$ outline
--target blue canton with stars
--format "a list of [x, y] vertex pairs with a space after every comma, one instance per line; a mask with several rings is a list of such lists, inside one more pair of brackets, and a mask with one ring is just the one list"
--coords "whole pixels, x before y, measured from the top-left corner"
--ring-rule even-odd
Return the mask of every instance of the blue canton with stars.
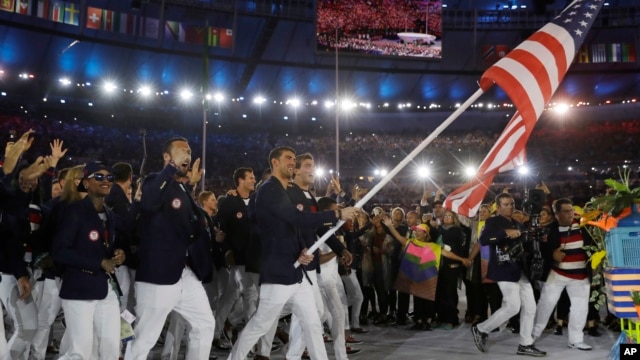
[[603, 0], [575, 0], [552, 21], [552, 23], [561, 27], [565, 28], [568, 33], [572, 36], [576, 50], [580, 47], [600, 10], [603, 4]]

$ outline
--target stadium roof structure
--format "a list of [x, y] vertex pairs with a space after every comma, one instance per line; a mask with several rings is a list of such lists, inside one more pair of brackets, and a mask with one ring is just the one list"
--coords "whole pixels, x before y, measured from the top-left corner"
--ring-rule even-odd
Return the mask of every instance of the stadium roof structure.
[[[306, 104], [336, 99], [336, 79], [339, 97], [349, 97], [356, 103], [365, 103], [375, 107], [400, 103], [451, 105], [463, 101], [477, 89], [480, 76], [495, 58], [497, 48], [511, 49], [543, 25], [564, 5], [564, 1], [491, 1], [445, 0], [442, 19], [442, 60], [344, 55], [333, 52], [319, 53], [316, 48], [315, 2], [311, 0], [162, 0], [126, 1], [90, 0], [80, 3], [51, 0], [8, 0], [16, 11], [0, 11], [0, 90], [4, 96], [42, 107], [45, 98], [50, 105], [65, 99], [66, 106], [131, 107], [137, 110], [180, 106], [171, 96], [188, 87], [196, 95], [202, 87], [239, 102], [263, 96], [267, 104], [279, 104], [295, 97]], [[640, 76], [638, 30], [640, 23], [640, 7], [633, 1], [611, 0], [598, 17], [586, 41], [585, 56], [572, 67], [554, 98], [569, 102], [623, 100], [640, 95]], [[193, 31], [204, 28], [215, 30], [215, 41], [208, 37], [211, 47], [188, 42], [189, 37], [202, 41]], [[120, 94], [109, 98], [98, 93], [98, 86], [108, 80], [114, 81]], [[510, 101], [500, 89], [493, 89], [484, 101], [503, 103]], [[156, 101], [130, 100], [139, 93], [142, 86], [149, 86]], [[102, 24], [97, 27], [89, 27], [91, 11], [101, 10]], [[66, 7], [66, 18], [53, 10], [55, 6]], [[148, 36], [153, 25], [147, 19], [156, 20], [156, 36]], [[63, 78], [72, 86], [65, 88], [60, 85]], [[26, 7], [22, 15], [18, 9], [21, 4]]]

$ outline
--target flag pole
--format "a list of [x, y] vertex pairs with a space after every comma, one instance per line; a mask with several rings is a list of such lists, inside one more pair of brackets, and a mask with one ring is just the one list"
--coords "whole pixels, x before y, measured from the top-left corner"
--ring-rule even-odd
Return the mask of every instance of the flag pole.
[[[481, 89], [479, 89], [470, 97], [426, 138], [410, 153], [399, 163], [383, 178], [361, 199], [354, 206], [360, 209], [365, 204], [408, 164], [428, 145], [443, 131], [454, 121], [472, 104], [485, 92]], [[307, 251], [306, 255], [311, 255], [336, 231], [346, 222], [341, 219], [335, 226], [330, 229], [311, 246]], [[300, 264], [296, 261], [293, 267], [297, 268]]]

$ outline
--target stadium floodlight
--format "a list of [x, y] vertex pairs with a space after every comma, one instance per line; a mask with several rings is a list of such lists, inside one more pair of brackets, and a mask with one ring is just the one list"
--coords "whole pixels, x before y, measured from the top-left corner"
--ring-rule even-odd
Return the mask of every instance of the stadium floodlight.
[[103, 86], [104, 90], [108, 93], [112, 93], [117, 89], [117, 85], [112, 81], [105, 81], [104, 85]]
[[142, 85], [138, 90], [138, 91], [143, 97], [147, 97], [151, 95], [152, 91], [151, 87], [146, 85]]
[[430, 171], [428, 167], [424, 166], [421, 166], [417, 169], [417, 173], [418, 177], [424, 179], [429, 177], [430, 175]]
[[525, 165], [518, 167], [518, 170], [517, 170], [519, 174], [524, 176], [529, 174], [529, 168], [526, 166]]
[[554, 110], [560, 114], [564, 114], [565, 113], [569, 110], [569, 106], [566, 104], [562, 103], [555, 106]]
[[320, 177], [324, 176], [324, 169], [320, 168], [316, 168], [315, 171], [315, 176]]
[[182, 100], [186, 101], [190, 100], [193, 96], [193, 94], [190, 90], [186, 89], [184, 89], [180, 91], [179, 95]]
[[65, 87], [70, 85], [71, 83], [71, 82], [68, 78], [64, 77], [62, 78], [60, 78], [59, 81], [63, 87], [64, 85]]
[[220, 102], [224, 100], [224, 95], [220, 92], [216, 92], [213, 96], [213, 97], [216, 102]]
[[476, 175], [476, 171], [475, 167], [471, 166], [466, 166], [464, 170], [464, 172], [465, 176], [470, 177], [472, 177]]
[[298, 98], [294, 98], [286, 101], [286, 104], [290, 105], [295, 108], [296, 108], [301, 105], [299, 104], [301, 103], [299, 99]]
[[254, 104], [260, 105], [266, 102], [266, 98], [264, 98], [264, 97], [260, 95], [253, 99]]

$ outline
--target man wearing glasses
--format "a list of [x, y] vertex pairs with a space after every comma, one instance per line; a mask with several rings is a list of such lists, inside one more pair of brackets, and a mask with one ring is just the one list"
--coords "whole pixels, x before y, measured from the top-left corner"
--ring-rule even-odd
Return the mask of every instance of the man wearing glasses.
[[490, 246], [490, 255], [487, 278], [497, 282], [503, 296], [502, 306], [485, 321], [471, 327], [475, 344], [482, 353], [487, 351], [486, 343], [490, 332], [504, 323], [520, 311], [520, 341], [516, 354], [538, 357], [546, 356], [546, 352], [537, 349], [534, 345], [534, 340], [532, 336], [536, 307], [532, 286], [526, 276], [518, 259], [513, 257], [513, 245], [522, 240], [523, 225], [512, 218], [515, 206], [513, 197], [507, 193], [501, 193], [496, 198], [497, 216], [486, 219], [485, 227], [479, 239], [481, 244]]

